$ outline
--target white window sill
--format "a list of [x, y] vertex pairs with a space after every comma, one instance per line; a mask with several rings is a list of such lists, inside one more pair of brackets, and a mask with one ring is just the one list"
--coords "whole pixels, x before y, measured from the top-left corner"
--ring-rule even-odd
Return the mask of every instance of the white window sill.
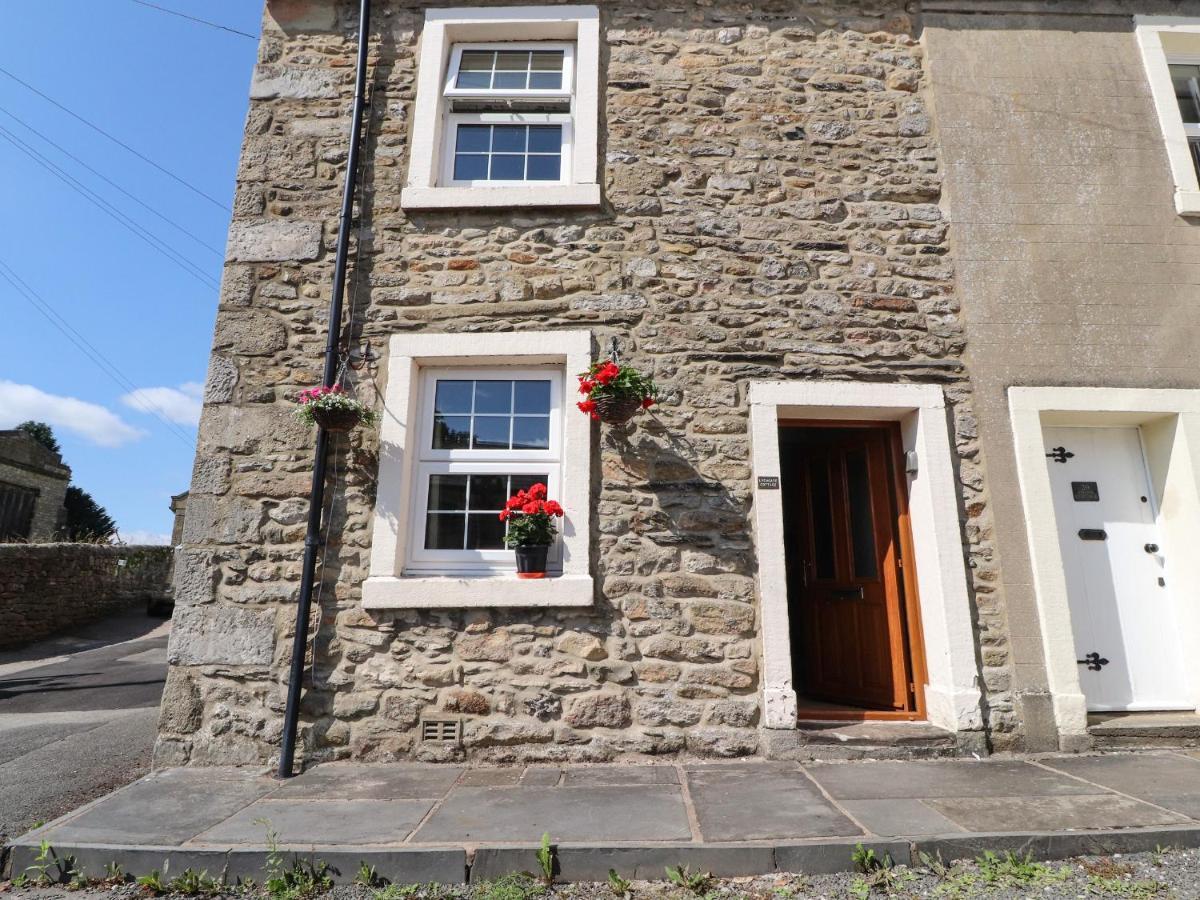
[[1194, 217], [1200, 216], [1200, 191], [1175, 190], [1175, 204], [1178, 215]]
[[524, 207], [599, 206], [601, 201], [599, 184], [551, 185], [492, 187], [409, 187], [402, 189], [400, 206], [405, 209], [467, 209]]
[[494, 607], [587, 607], [593, 604], [594, 590], [592, 576], [571, 574], [538, 579], [518, 579], [515, 574], [478, 576], [377, 576], [368, 578], [363, 584], [363, 609], [440, 609]]

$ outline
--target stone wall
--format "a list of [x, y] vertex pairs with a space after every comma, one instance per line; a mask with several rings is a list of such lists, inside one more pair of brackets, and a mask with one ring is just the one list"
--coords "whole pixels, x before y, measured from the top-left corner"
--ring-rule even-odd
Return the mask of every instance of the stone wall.
[[[370, 431], [336, 446], [332, 523], [324, 559], [302, 726], [306, 758], [442, 758], [462, 752], [419, 743], [415, 728], [422, 715], [462, 716], [467, 753], [478, 759], [602, 760], [641, 752], [731, 756], [761, 753], [758, 619], [746, 394], [750, 380], [833, 378], [934, 383], [944, 387], [953, 424], [963, 512], [962, 530], [984, 646], [985, 713], [995, 747], [1015, 746], [1006, 643], [970, 389], [961, 358], [964, 341], [941, 208], [941, 172], [926, 105], [922, 50], [903, 2], [681, 4], [660, 12], [634, 2], [602, 3], [601, 152], [605, 205], [597, 210], [406, 215], [400, 206], [423, 6], [394, 0], [376, 4], [361, 240], [349, 292], [354, 334], [382, 355], [392, 332], [590, 328], [599, 347], [618, 336], [625, 360], [653, 374], [665, 391], [664, 403], [632, 429], [599, 431], [592, 504], [597, 603], [591, 610], [364, 611], [358, 600], [368, 561], [377, 446]], [[275, 3], [267, 14], [252, 98], [176, 589], [179, 603], [157, 760], [159, 764], [261, 762], [276, 754], [302, 546], [313, 436], [291, 420], [288, 399], [319, 378], [353, 72], [354, 5], [320, 6]], [[356, 374], [358, 396], [378, 405], [385, 372], [371, 365]]]
[[29, 534], [24, 537], [32, 541], [46, 541], [53, 540], [65, 517], [64, 500], [71, 473], [70, 468], [63, 464], [60, 455], [44, 447], [22, 430], [6, 430], [0, 432], [0, 481], [36, 491], [37, 495]]
[[66, 628], [88, 624], [120, 611], [166, 595], [171, 548], [154, 546], [114, 546], [68, 543], [45, 544], [0, 544], [0, 647], [17, 646], [47, 637]]

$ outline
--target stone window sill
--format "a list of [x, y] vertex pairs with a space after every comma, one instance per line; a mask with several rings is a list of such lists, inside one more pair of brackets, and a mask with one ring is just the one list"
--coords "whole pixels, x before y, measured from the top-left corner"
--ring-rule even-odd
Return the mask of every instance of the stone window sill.
[[415, 210], [503, 208], [524, 207], [574, 207], [599, 206], [601, 201], [599, 184], [578, 184], [574, 185], [542, 185], [530, 187], [407, 187], [401, 191], [401, 208]]
[[1177, 189], [1175, 193], [1175, 204], [1178, 215], [1190, 217], [1200, 217], [1200, 192]]
[[495, 607], [529, 607], [533, 608], [586, 607], [593, 605], [594, 590], [592, 576], [572, 574], [533, 580], [518, 579], [514, 574], [479, 576], [380, 576], [368, 578], [363, 584], [363, 608], [368, 609], [441, 609]]

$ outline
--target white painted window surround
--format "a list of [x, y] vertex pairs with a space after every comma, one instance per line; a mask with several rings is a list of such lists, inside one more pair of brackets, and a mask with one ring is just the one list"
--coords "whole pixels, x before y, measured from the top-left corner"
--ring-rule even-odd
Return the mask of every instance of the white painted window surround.
[[421, 454], [414, 447], [424, 430], [422, 423], [424, 374], [435, 369], [477, 369], [494, 377], [498, 368], [524, 374], [531, 369], [554, 368], [564, 380], [589, 367], [593, 342], [588, 331], [524, 331], [492, 334], [397, 334], [390, 337], [380, 441], [379, 479], [373, 522], [369, 576], [363, 585], [363, 606], [368, 609], [591, 606], [595, 595], [589, 561], [591, 421], [564, 401], [556, 433], [561, 443], [561, 456], [556, 451], [557, 496], [567, 513], [561, 521], [560, 574], [543, 580], [519, 580], [510, 571], [433, 575], [414, 567], [412, 532]]
[[[401, 206], [406, 209], [505, 208], [521, 207], [596, 206], [601, 202], [598, 175], [599, 80], [599, 9], [592, 5], [478, 7], [427, 9], [422, 33], [415, 103], [410, 132], [411, 149], [407, 182], [401, 193]], [[451, 128], [444, 93], [455, 44], [508, 42], [569, 42], [573, 47], [574, 92], [569, 125], [569, 159], [560, 182], [467, 186], [448, 183], [446, 168]]]
[[1134, 16], [1137, 39], [1164, 140], [1175, 185], [1175, 206], [1178, 213], [1185, 216], [1200, 216], [1200, 181], [1186, 129], [1181, 117], [1168, 67], [1171, 62], [1181, 62], [1200, 55], [1200, 19], [1162, 16]]
[[[1080, 685], [1065, 574], [1042, 428], [1049, 426], [1137, 426], [1140, 430], [1158, 510], [1158, 520], [1166, 569], [1165, 574], [1181, 635], [1185, 659], [1200, 656], [1200, 605], [1196, 585], [1200, 584], [1200, 555], [1193, 551], [1200, 542], [1200, 390], [1079, 387], [1011, 387], [1008, 396], [1020, 492], [1023, 505], [1035, 593], [1055, 717], [1064, 747], [1078, 749], [1071, 741], [1087, 733], [1087, 703]], [[1200, 667], [1193, 666], [1188, 690], [1200, 709]]]
[[[982, 729], [974, 636], [959, 522], [957, 484], [943, 394], [938, 385], [790, 381], [752, 383], [750, 387], [752, 453], [754, 476], [781, 476], [778, 425], [781, 418], [899, 421], [904, 449], [917, 453], [917, 473], [908, 475], [909, 505], [928, 680], [924, 690], [929, 723], [951, 731]], [[773, 729], [794, 729], [797, 725], [797, 703], [792, 677], [792, 656], [786, 576], [782, 492], [761, 489], [755, 493], [754, 506], [763, 646], [764, 726]]]

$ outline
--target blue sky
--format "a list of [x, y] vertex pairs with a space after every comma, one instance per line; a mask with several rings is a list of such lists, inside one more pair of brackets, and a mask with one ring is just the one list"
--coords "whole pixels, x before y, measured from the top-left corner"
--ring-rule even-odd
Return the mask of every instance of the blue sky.
[[[151, 9], [135, 0], [40, 0], [36, 3], [6, 5], [0, 36], [0, 66], [220, 202], [209, 202], [0, 72], [0, 168], [4, 211], [0, 260], [120, 372], [117, 382], [48, 321], [10, 282], [0, 278], [0, 429], [30, 417], [51, 421], [77, 483], [109, 510], [127, 540], [163, 539], [170, 531], [169, 497], [188, 487], [194, 450], [199, 385], [204, 381], [218, 292], [200, 279], [220, 281], [221, 255], [226, 236], [245, 112], [256, 41]], [[86, 186], [192, 264], [191, 274], [121, 225], [11, 143], [6, 132]], [[261, 11], [259, 0], [154, 0], [154, 4], [258, 35]], [[194, 236], [189, 238], [17, 122], [13, 115]]]

